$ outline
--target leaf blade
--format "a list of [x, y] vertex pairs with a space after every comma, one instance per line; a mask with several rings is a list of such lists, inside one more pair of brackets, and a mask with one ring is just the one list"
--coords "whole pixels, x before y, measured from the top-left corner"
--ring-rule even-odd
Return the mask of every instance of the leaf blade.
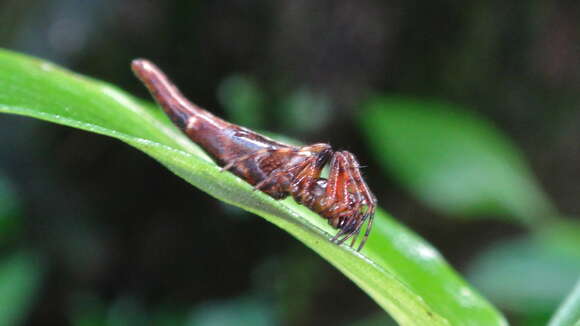
[[[220, 169], [208, 159], [206, 154], [173, 127], [161, 114], [111, 86], [70, 73], [45, 62], [0, 50], [0, 86], [10, 84], [10, 87], [0, 87], [0, 112], [24, 115], [82, 129], [117, 138], [147, 153], [180, 177], [214, 197], [257, 214], [290, 233], [334, 265], [364, 290], [402, 325], [504, 325], [505, 321], [500, 313], [470, 288], [427, 243], [397, 223], [383, 212], [377, 213], [375, 230], [362, 254], [345, 247], [337, 246], [327, 241], [335, 231], [319, 216], [290, 200], [277, 201], [260, 192], [253, 192], [250, 185], [229, 173], [220, 173]], [[456, 296], [467, 290], [472, 298], [468, 305]], [[417, 254], [421, 249], [432, 253], [429, 258]], [[402, 239], [407, 242], [396, 243]]]
[[442, 102], [393, 96], [389, 97], [377, 97], [369, 101], [362, 115], [361, 122], [371, 148], [383, 164], [385, 169], [413, 194], [433, 208], [455, 216], [470, 216], [493, 215], [524, 223], [531, 223], [539, 219], [554, 216], [555, 210], [536, 182], [517, 149], [503, 135], [484, 119], [452, 105]]

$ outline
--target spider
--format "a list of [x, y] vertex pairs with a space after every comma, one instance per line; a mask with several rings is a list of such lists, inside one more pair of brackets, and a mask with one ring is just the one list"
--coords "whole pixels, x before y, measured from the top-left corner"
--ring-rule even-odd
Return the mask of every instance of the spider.
[[[132, 69], [175, 125], [179, 127], [191, 140], [199, 145], [222, 167], [222, 171], [229, 171], [252, 185], [255, 190], [259, 190], [278, 200], [283, 199], [291, 195], [297, 203], [304, 205], [324, 218], [339, 232], [330, 240], [339, 245], [352, 238], [350, 248], [354, 246], [364, 224], [368, 221], [365, 233], [356, 251], [363, 249], [372, 227], [377, 201], [361, 176], [359, 164], [352, 153], [345, 151], [334, 151], [329, 144], [319, 143], [306, 146], [295, 146], [281, 143], [243, 127], [224, 121], [187, 100], [161, 70], [150, 61], [143, 59], [135, 59], [132, 63]], [[321, 177], [322, 170], [329, 163], [329, 173], [327, 178]]]

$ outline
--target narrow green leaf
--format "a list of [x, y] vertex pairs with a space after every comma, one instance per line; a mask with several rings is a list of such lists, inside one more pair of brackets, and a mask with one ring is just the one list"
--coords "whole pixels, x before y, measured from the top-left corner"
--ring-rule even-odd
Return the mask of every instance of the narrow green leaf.
[[505, 325], [502, 315], [465, 283], [432, 247], [381, 211], [377, 214], [375, 229], [362, 253], [358, 253], [347, 247], [340, 247], [328, 241], [335, 232], [322, 218], [291, 200], [277, 201], [260, 192], [253, 192], [249, 184], [229, 173], [220, 173], [219, 169], [196, 145], [192, 144], [155, 109], [136, 100], [112, 86], [71, 73], [48, 63], [5, 51], [0, 51], [0, 112], [25, 115], [118, 138], [150, 155], [176, 174], [200, 189], [219, 199], [257, 214], [288, 232], [318, 253], [341, 271], [364, 290], [402, 325]]
[[549, 326], [575, 326], [580, 325], [580, 280], [579, 280], [573, 290], [560, 307], [549, 323]]
[[506, 217], [529, 223], [539, 218], [551, 217], [555, 212], [549, 201], [540, 190], [519, 152], [508, 140], [488, 122], [482, 118], [445, 103], [404, 98], [388, 97], [371, 100], [362, 115], [362, 125], [372, 149], [383, 164], [385, 168], [416, 196], [431, 206], [448, 214], [476, 216], [487, 214]]

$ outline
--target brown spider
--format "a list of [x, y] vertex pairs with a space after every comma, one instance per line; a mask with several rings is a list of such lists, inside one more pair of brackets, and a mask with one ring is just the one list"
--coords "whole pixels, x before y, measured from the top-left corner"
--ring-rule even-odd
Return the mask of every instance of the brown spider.
[[[275, 199], [282, 199], [290, 195], [299, 203], [304, 205], [328, 220], [330, 225], [340, 230], [330, 241], [341, 244], [352, 237], [351, 246], [352, 248], [364, 224], [368, 221], [364, 236], [357, 250], [362, 250], [371, 230], [377, 201], [360, 174], [359, 165], [354, 155], [346, 151], [334, 151], [329, 144], [319, 143], [307, 146], [294, 146], [278, 142], [245, 128], [225, 121], [204, 110], [187, 100], [159, 68], [149, 61], [142, 59], [137, 59], [132, 62], [132, 69], [173, 122], [193, 141], [201, 146], [222, 167], [222, 171], [228, 170]], [[324, 166], [330, 163], [329, 178], [322, 178], [321, 174]]]

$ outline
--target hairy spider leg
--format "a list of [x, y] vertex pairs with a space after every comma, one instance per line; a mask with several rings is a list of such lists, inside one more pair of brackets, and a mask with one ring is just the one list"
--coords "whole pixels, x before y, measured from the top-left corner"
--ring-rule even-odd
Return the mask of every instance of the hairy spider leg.
[[[284, 153], [293, 153], [289, 155], [295, 157], [297, 156], [304, 157], [304, 162], [296, 163], [289, 162], [284, 165], [277, 168], [270, 172], [268, 176], [259, 182], [254, 186], [254, 190], [260, 190], [263, 186], [281, 176], [288, 175], [290, 183], [297, 178], [293, 176], [296, 170], [298, 170], [298, 176], [305, 170], [316, 163], [318, 156], [307, 156], [311, 154], [301, 154], [308, 151], [295, 148], [290, 147], [285, 148], [270, 148], [259, 150], [255, 152], [238, 157], [230, 161], [228, 164], [221, 168], [221, 172], [228, 170], [235, 166], [237, 164], [250, 159], [254, 159], [259, 165], [259, 161], [264, 154], [277, 152]], [[313, 146], [305, 146], [302, 148], [309, 148]], [[314, 176], [319, 177], [320, 173]], [[291, 193], [290, 189], [287, 190]]]
[[270, 172], [270, 175], [256, 185], [254, 189], [259, 189], [266, 184], [285, 175], [290, 185], [286, 189], [298, 203], [303, 204], [310, 207], [317, 198], [311, 193], [311, 185], [319, 179], [323, 168], [332, 153], [330, 146], [326, 144], [312, 144], [314, 145], [304, 146], [291, 150], [288, 149], [276, 150], [284, 155], [289, 155], [287, 163]]
[[341, 244], [353, 235], [353, 231], [350, 226], [353, 220], [344, 217], [348, 217], [345, 213], [349, 213], [350, 198], [351, 194], [348, 190], [348, 182], [352, 180], [346, 165], [346, 160], [343, 153], [339, 152], [335, 152], [331, 159], [329, 176], [327, 184], [324, 202], [322, 206], [326, 208], [320, 213], [324, 216], [337, 216], [330, 220], [330, 224], [341, 230], [333, 237], [331, 241], [336, 243]]
[[338, 240], [339, 244], [343, 243], [352, 237], [350, 247], [353, 247], [359, 234], [362, 223], [361, 209], [363, 197], [360, 192], [354, 176], [352, 175], [353, 167], [349, 159], [349, 153], [343, 150], [340, 157], [345, 170], [345, 177], [342, 178], [342, 181], [345, 185], [345, 187], [350, 195], [355, 197], [352, 207], [348, 207], [346, 213], [350, 215], [342, 228], [345, 230], [345, 235], [342, 239]]
[[[362, 206], [366, 204], [368, 207], [368, 197], [363, 187], [362, 189], [356, 178], [361, 174], [357, 174], [359, 165], [353, 155], [346, 151], [341, 152], [347, 176], [344, 181], [351, 195], [355, 196], [353, 205], [348, 212], [352, 215], [343, 227], [345, 236], [337, 242], [342, 243], [352, 237], [350, 247], [353, 247], [360, 233], [361, 228], [367, 218], [367, 212], [363, 213], [361, 210]], [[358, 251], [363, 248], [359, 246]]]
[[[339, 224], [340, 232], [331, 240], [338, 244], [342, 244], [352, 237], [350, 247], [354, 246], [362, 227], [367, 219], [370, 219], [364, 236], [357, 250], [360, 251], [364, 245], [372, 228], [373, 216], [376, 204], [376, 199], [364, 182], [359, 170], [360, 166], [354, 155], [346, 151], [335, 154], [335, 158], [332, 163], [330, 179], [327, 195], [331, 198], [338, 198], [331, 193], [339, 188], [340, 184], [344, 186], [350, 196], [354, 196], [353, 201], [339, 201], [343, 206], [330, 205], [329, 210], [339, 211], [339, 215], [342, 219], [346, 214], [350, 214], [346, 220], [342, 220]], [[361, 211], [363, 206], [367, 206], [366, 211]], [[340, 175], [341, 169], [344, 169], [344, 175]], [[345, 208], [345, 203], [352, 206]]]
[[[290, 190], [294, 198], [301, 203], [308, 207], [313, 208], [320, 195], [313, 193], [312, 186], [319, 180], [324, 167], [332, 155], [333, 152], [329, 145], [325, 145], [323, 149], [315, 156], [311, 156], [303, 163], [303, 167], [293, 179], [292, 181]], [[320, 146], [320, 144], [317, 144], [305, 147], [304, 150], [311, 147]]]
[[[373, 224], [376, 202], [376, 198], [368, 188], [363, 180], [359, 169], [360, 165], [352, 153], [344, 151], [343, 154], [346, 159], [346, 163], [350, 172], [352, 179], [355, 184], [357, 195], [363, 201], [359, 201], [357, 206], [353, 210], [359, 212], [344, 229], [347, 230], [353, 227], [356, 228], [348, 235], [338, 242], [344, 242], [352, 235], [357, 235], [353, 238], [350, 246], [353, 247], [362, 227], [367, 219], [369, 220], [365, 233], [357, 250], [360, 251], [365, 244]], [[360, 211], [362, 205], [366, 205], [367, 207], [364, 213]]]
[[291, 172], [302, 167], [301, 165], [297, 165], [289, 168], [287, 166], [283, 166], [272, 171], [270, 175], [255, 185], [253, 190], [260, 190], [263, 186], [281, 176], [286, 175], [291, 175]]
[[[340, 203], [344, 201], [348, 195], [347, 189], [341, 181], [344, 176], [345, 170], [344, 168], [342, 154], [339, 152], [335, 152], [332, 157], [330, 165], [329, 175], [326, 190], [326, 198], [323, 199], [323, 206], [326, 207], [322, 212], [326, 215], [326, 213], [332, 213], [340, 207]], [[336, 227], [342, 227], [342, 219], [332, 224]]]
[[343, 151], [344, 163], [348, 177], [345, 181], [347, 184], [347, 188], [351, 194], [351, 195], [356, 196], [354, 205], [351, 209], [352, 216], [345, 226], [345, 230], [352, 230], [339, 242], [345, 242], [352, 236], [352, 240], [350, 246], [352, 249], [357, 239], [362, 225], [364, 224], [365, 218], [361, 211], [361, 207], [366, 200], [363, 193], [362, 195], [360, 187], [356, 179], [354, 172], [358, 167], [358, 163], [352, 154], [346, 151]]
[[358, 188], [362, 191], [362, 193], [365, 198], [367, 209], [358, 228], [362, 227], [362, 226], [367, 219], [369, 220], [366, 228], [365, 233], [357, 250], [360, 251], [366, 242], [367, 240], [373, 225], [377, 199], [366, 184], [360, 172], [360, 166], [358, 162], [353, 154], [349, 152], [345, 152], [348, 161], [350, 161], [351, 169], [354, 178]]
[[230, 169], [237, 164], [244, 161], [254, 157], [255, 158], [257, 158], [262, 155], [270, 152], [274, 152], [280, 149], [270, 148], [265, 148], [249, 154], [243, 155], [232, 160], [227, 164], [220, 169], [220, 173], [226, 171]]

